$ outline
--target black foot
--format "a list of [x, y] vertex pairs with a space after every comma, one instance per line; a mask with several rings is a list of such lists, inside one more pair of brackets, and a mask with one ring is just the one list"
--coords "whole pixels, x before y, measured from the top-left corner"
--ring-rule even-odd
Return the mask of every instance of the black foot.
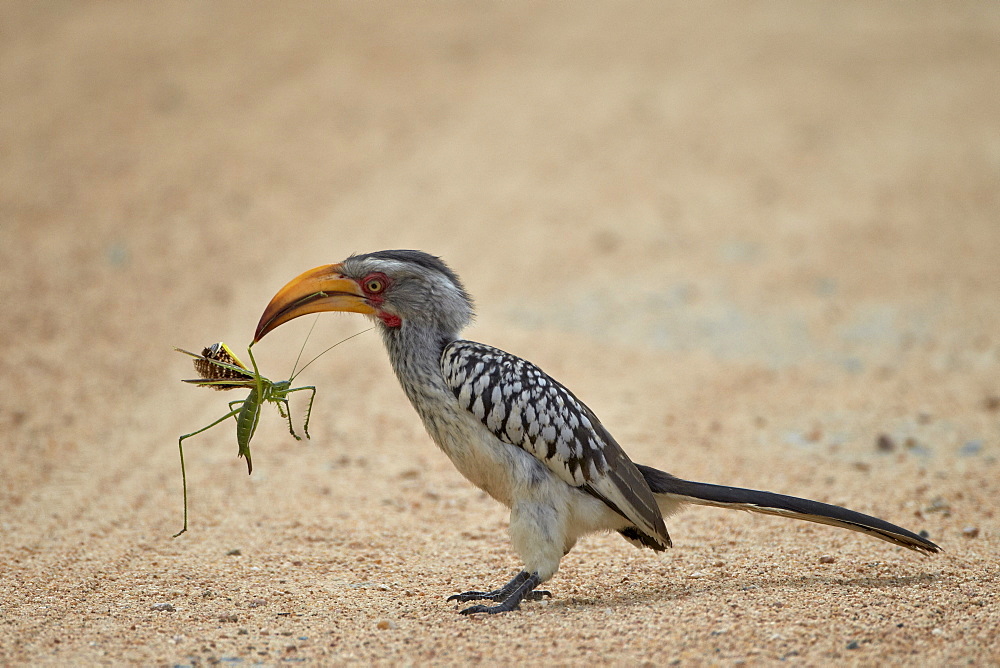
[[[501, 593], [502, 590], [495, 590], [488, 592], [469, 591], [450, 596], [445, 600], [449, 601], [453, 600], [463, 602], [482, 600], [502, 601], [504, 597]], [[522, 600], [531, 601], [536, 601], [552, 597], [551, 591], [543, 590], [532, 590], [524, 595]]]
[[486, 600], [499, 601], [504, 600], [531, 575], [525, 571], [520, 571], [514, 578], [501, 588], [487, 592], [475, 591], [470, 591], [457, 594], [448, 597], [447, 601], [457, 600], [464, 602], [476, 600]]
[[489, 592], [471, 591], [449, 596], [448, 601], [457, 600], [463, 602], [477, 600], [490, 600], [500, 602], [495, 606], [476, 605], [462, 610], [461, 614], [487, 613], [492, 614], [518, 609], [521, 601], [526, 600], [539, 600], [545, 597], [551, 597], [551, 592], [533, 589], [540, 584], [540, 579], [537, 575], [522, 571], [503, 587]]

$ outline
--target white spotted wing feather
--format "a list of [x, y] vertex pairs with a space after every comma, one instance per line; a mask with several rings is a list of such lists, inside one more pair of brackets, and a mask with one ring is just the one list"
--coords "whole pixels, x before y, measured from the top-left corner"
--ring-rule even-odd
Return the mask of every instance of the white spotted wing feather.
[[599, 498], [615, 511], [633, 523], [647, 539], [642, 542], [660, 549], [671, 544], [654, 497], [639, 471], [591, 411], [568, 390], [530, 362], [495, 348], [474, 342], [460, 340], [449, 343], [442, 353], [441, 366], [445, 381], [454, 393], [461, 407], [470, 412], [500, 440], [532, 454], [567, 484], [580, 488]]

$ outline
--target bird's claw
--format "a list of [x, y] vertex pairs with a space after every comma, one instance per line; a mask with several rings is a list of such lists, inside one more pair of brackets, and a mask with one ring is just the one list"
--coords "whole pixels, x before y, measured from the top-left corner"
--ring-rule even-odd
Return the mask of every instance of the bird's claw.
[[500, 600], [500, 590], [496, 590], [489, 592], [471, 591], [455, 594], [448, 597], [445, 601], [456, 601], [465, 602], [477, 600]]
[[502, 603], [495, 606], [477, 605], [461, 610], [459, 614], [466, 615], [470, 615], [480, 613], [495, 614], [519, 609], [519, 604], [508, 606]]
[[[502, 600], [509, 593], [502, 590], [494, 590], [490, 592], [471, 591], [455, 594], [448, 597], [445, 601], [456, 601], [465, 602], [479, 600], [487, 600], [498, 601]], [[534, 590], [526, 594], [522, 600], [536, 601], [552, 597], [551, 591], [543, 590]]]
[[448, 601], [461, 601], [488, 600], [498, 602], [496, 606], [476, 605], [460, 611], [464, 615], [480, 613], [494, 614], [518, 609], [521, 601], [525, 600], [536, 601], [546, 597], [551, 598], [551, 592], [543, 590], [533, 590], [540, 582], [540, 578], [535, 574], [522, 571], [503, 587], [499, 589], [487, 592], [475, 591], [464, 592], [448, 597]]

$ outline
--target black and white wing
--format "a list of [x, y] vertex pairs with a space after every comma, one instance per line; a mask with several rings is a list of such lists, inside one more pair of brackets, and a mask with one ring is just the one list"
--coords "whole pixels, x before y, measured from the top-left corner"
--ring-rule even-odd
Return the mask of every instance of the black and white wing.
[[626, 537], [658, 550], [669, 546], [671, 542], [653, 494], [637, 468], [591, 410], [563, 386], [531, 363], [501, 350], [475, 342], [459, 340], [448, 344], [442, 352], [441, 367], [445, 380], [463, 408], [469, 411], [500, 440], [532, 454], [567, 484], [580, 488], [600, 499], [616, 512], [633, 523], [641, 535], [622, 532]]

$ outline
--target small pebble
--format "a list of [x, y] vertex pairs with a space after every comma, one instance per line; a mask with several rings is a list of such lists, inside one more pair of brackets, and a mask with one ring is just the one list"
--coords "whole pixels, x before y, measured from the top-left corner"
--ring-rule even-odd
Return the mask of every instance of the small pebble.
[[878, 436], [876, 443], [876, 449], [881, 452], [891, 452], [895, 450], [896, 446], [891, 437], [883, 433]]
[[963, 444], [959, 451], [959, 456], [973, 456], [978, 454], [982, 451], [983, 443], [981, 440], [970, 440]]
[[223, 615], [219, 617], [219, 622], [230, 623], [234, 623], [238, 621], [238, 616], [235, 614], [229, 614], [227, 615]]
[[395, 629], [399, 627], [395, 622], [387, 620], [380, 620], [376, 625], [379, 630], [384, 630]]
[[264, 599], [260, 598], [255, 598], [250, 602], [249, 607], [254, 608], [265, 606], [268, 602]]
[[824, 564], [830, 564], [835, 563], [836, 559], [830, 555], [824, 555], [819, 558], [819, 563]]
[[924, 512], [940, 512], [948, 516], [950, 513], [950, 505], [943, 497], [937, 496], [931, 500], [930, 505], [924, 508]]
[[158, 603], [150, 605], [150, 610], [157, 611], [174, 612], [175, 610], [174, 606], [170, 603]]
[[128, 248], [123, 243], [114, 243], [106, 248], [106, 258], [109, 264], [115, 267], [121, 267], [128, 264], [129, 256]]
[[966, 526], [962, 531], [962, 535], [967, 538], [972, 539], [979, 537], [980, 530], [978, 527], [972, 526]]
[[240, 549], [231, 549], [226, 552], [226, 556], [239, 556], [242, 554]]
[[851, 641], [845, 646], [849, 650], [854, 650], [859, 649], [860, 644], [856, 641]]

